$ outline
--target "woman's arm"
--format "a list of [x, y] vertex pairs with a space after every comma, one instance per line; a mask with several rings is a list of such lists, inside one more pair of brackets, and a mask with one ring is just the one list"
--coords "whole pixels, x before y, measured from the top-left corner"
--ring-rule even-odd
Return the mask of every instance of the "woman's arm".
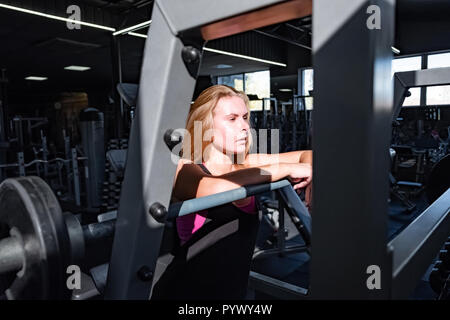
[[312, 172], [310, 164], [302, 164], [282, 163], [265, 165], [258, 167], [252, 167], [234, 171], [218, 176], [212, 176], [205, 173], [195, 164], [187, 163], [182, 163], [178, 166], [174, 184], [173, 196], [180, 201], [214, 194], [238, 188], [242, 186], [256, 184], [273, 182], [286, 178], [297, 184], [293, 188], [304, 188], [310, 181]]
[[[250, 167], [263, 165], [268, 164], [272, 164], [280, 162], [295, 163], [304, 163], [308, 164], [312, 166], [313, 160], [313, 155], [312, 150], [306, 150], [302, 151], [295, 151], [277, 154], [249, 154], [243, 164]], [[305, 203], [310, 212], [312, 211], [312, 183], [310, 183], [306, 186], [305, 193]], [[298, 189], [297, 187], [294, 189]]]
[[258, 166], [280, 163], [307, 163], [312, 165], [312, 150], [303, 150], [299, 151], [294, 151], [276, 154], [249, 154], [245, 160], [244, 165], [251, 167]]

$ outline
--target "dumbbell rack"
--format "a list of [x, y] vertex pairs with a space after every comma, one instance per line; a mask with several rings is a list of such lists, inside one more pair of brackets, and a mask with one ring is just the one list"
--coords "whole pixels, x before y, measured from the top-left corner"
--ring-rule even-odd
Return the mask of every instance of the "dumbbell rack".
[[[115, 171], [112, 167], [110, 162], [107, 159], [105, 162], [105, 179], [103, 183], [102, 196], [102, 201], [101, 208], [102, 212], [105, 212], [117, 209], [119, 204], [120, 197], [120, 193], [123, 179], [123, 174]], [[113, 150], [128, 149], [128, 139], [111, 139], [108, 144], [107, 150]]]

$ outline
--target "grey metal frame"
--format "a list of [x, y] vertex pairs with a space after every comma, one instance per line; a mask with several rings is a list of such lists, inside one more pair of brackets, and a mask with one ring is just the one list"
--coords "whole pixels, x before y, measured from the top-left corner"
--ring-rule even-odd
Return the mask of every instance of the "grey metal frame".
[[450, 188], [430, 206], [393, 240], [389, 242], [388, 247], [393, 249], [393, 266], [392, 289], [391, 298], [396, 299], [401, 299], [409, 296], [418, 282], [412, 279], [418, 280], [423, 275], [438, 252], [450, 234]]
[[[401, 236], [387, 245], [388, 153], [393, 100], [393, 89], [390, 72], [394, 20], [395, 0], [314, 0], [313, 5], [313, 42], [315, 90], [314, 123], [314, 232], [312, 238], [313, 247], [311, 267], [310, 298], [353, 299], [407, 298], [412, 286], [402, 288], [402, 270], [417, 270], [412, 273], [416, 278], [422, 266], [414, 266], [414, 259], [403, 269], [394, 264], [395, 274], [392, 278], [393, 257], [404, 257], [403, 252], [412, 252]], [[154, 6], [151, 26], [145, 49], [140, 85], [137, 114], [132, 126], [125, 177], [120, 202], [105, 297], [107, 299], [149, 299], [154, 271], [160, 247], [176, 164], [171, 162], [171, 154], [164, 140], [171, 129], [183, 128], [195, 82], [182, 57], [184, 34], [206, 24], [280, 2], [275, 0], [261, 0], [214, 2], [207, 0], [192, 1], [187, 8], [182, 0], [157, 0]], [[435, 236], [434, 229], [447, 233], [448, 209], [436, 206], [434, 227], [414, 234], [414, 240], [424, 236], [430, 245], [419, 250], [426, 257], [438, 246], [442, 236]], [[377, 5], [381, 10], [381, 30], [371, 30], [366, 27], [368, 5]], [[376, 265], [381, 269], [381, 289], [371, 290], [367, 286], [367, 266]], [[443, 199], [448, 202], [448, 192]]]
[[394, 104], [393, 121], [397, 118], [399, 114], [408, 90], [413, 87], [419, 87], [424, 88], [428, 86], [446, 85], [450, 84], [450, 66], [445, 68], [436, 68], [412, 71], [398, 72], [394, 74]]
[[[204, 0], [192, 1], [188, 7], [183, 0], [157, 0], [154, 5], [152, 15], [152, 26], [149, 31], [145, 49], [141, 74], [137, 113], [132, 125], [127, 160], [127, 164], [119, 206], [117, 222], [105, 295], [105, 299], [148, 299], [151, 291], [152, 280], [160, 247], [164, 224], [155, 220], [149, 213], [150, 207], [155, 204], [162, 206], [161, 210], [168, 208], [172, 187], [169, 181], [173, 181], [176, 165], [171, 160], [171, 154], [164, 141], [164, 135], [168, 129], [184, 128], [188, 110], [195, 84], [195, 80], [188, 71], [182, 58], [183, 41], [177, 37], [183, 32], [225, 18], [281, 2], [277, 0], [259, 0], [215, 2]], [[147, 270], [145, 277], [138, 277], [139, 270]]]
[[[393, 91], [390, 72], [391, 68], [395, 1], [387, 0], [374, 1], [356, 0], [314, 0], [313, 5], [313, 33], [314, 107], [313, 113], [314, 129], [313, 149], [314, 153], [314, 198], [313, 202], [314, 214], [312, 241], [312, 257], [310, 273], [311, 296], [316, 299], [388, 299], [391, 274], [389, 258], [386, 251], [388, 182], [388, 154]], [[381, 290], [369, 290], [366, 283], [368, 277], [367, 268], [372, 265], [380, 266], [381, 273]], [[366, 11], [371, 4], [380, 7], [381, 30], [367, 28], [366, 22], [369, 16]]]

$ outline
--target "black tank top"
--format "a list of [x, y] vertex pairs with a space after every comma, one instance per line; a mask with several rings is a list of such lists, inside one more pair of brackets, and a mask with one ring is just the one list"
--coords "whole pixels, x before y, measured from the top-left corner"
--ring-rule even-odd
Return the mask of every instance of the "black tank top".
[[[208, 215], [204, 225], [192, 235], [188, 241], [178, 248], [172, 261], [153, 289], [152, 299], [163, 300], [240, 300], [245, 298], [247, 292], [248, 278], [260, 220], [260, 214], [247, 214], [230, 203], [208, 209]], [[212, 174], [202, 163], [200, 166], [205, 173]]]

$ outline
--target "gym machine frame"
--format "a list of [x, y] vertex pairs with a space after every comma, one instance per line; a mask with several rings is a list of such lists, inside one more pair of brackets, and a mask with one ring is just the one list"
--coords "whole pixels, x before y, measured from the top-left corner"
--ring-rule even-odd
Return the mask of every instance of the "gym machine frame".
[[394, 110], [393, 121], [397, 118], [401, 110], [404, 100], [409, 89], [415, 87], [424, 87], [442, 85], [450, 85], [450, 66], [445, 68], [436, 68], [421, 70], [398, 72], [394, 74], [394, 90], [395, 94], [394, 99]]
[[[191, 1], [189, 7], [181, 0], [157, 0], [154, 5], [152, 19], [144, 54], [138, 101], [138, 112], [132, 126], [127, 165], [120, 203], [105, 295], [105, 299], [148, 299], [151, 291], [153, 276], [162, 238], [176, 165], [171, 162], [171, 153], [168, 148], [179, 137], [173, 137], [173, 129], [184, 127], [199, 65], [204, 41], [210, 40], [313, 14], [313, 46], [315, 78], [314, 139], [314, 225], [309, 298], [371, 299], [408, 298], [416, 282], [425, 271], [425, 260], [430, 262], [448, 235], [449, 228], [448, 207], [450, 191], [446, 192], [409, 227], [388, 244], [387, 239], [388, 157], [393, 91], [390, 71], [395, 5], [395, 0], [314, 0], [313, 7], [310, 0], [287, 1], [261, 0], [214, 2], [207, 0]], [[380, 8], [381, 30], [366, 28], [367, 8], [375, 4]], [[379, 266], [381, 271], [381, 289], [369, 290], [366, 284], [368, 277], [367, 268], [372, 265]]]

